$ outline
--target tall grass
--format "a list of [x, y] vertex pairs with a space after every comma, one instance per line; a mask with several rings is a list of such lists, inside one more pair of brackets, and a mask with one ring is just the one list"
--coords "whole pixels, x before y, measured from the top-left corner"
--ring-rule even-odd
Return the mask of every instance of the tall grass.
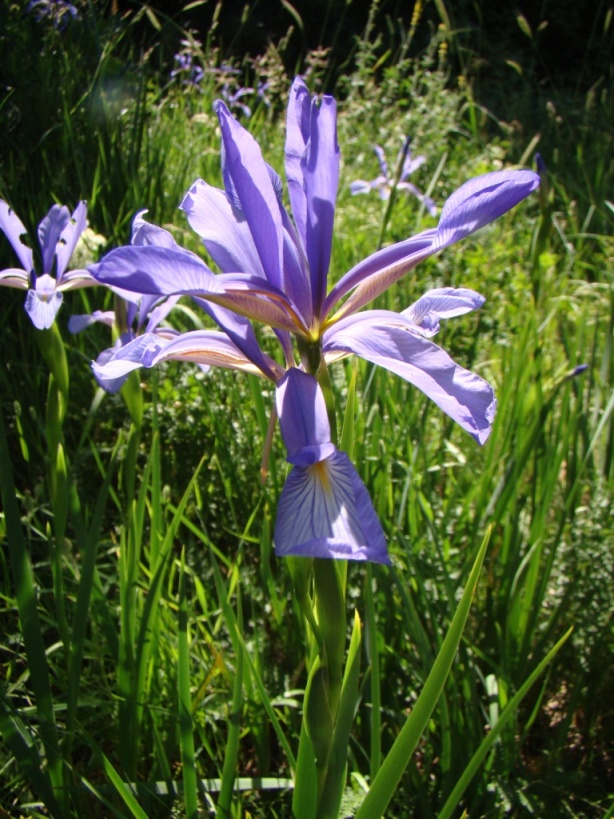
[[[445, 817], [459, 804], [470, 815], [607, 816], [614, 793], [611, 764], [612, 536], [611, 494], [614, 477], [612, 164], [609, 93], [597, 83], [587, 95], [559, 94], [539, 128], [539, 144], [548, 170], [538, 197], [453, 251], [424, 264], [385, 296], [387, 308], [402, 309], [431, 286], [472, 286], [489, 299], [479, 315], [459, 318], [441, 331], [442, 347], [496, 385], [499, 412], [490, 441], [480, 451], [413, 387], [363, 363], [338, 366], [333, 387], [354, 433], [343, 433], [388, 534], [393, 569], [348, 567], [348, 596], [363, 620], [362, 648], [355, 637], [348, 685], [357, 686], [359, 704], [350, 744], [346, 814], [357, 811], [371, 782], [376, 801], [382, 760], [395, 744], [428, 678], [487, 530], [491, 538], [464, 636], [438, 706], [414, 739], [418, 745], [389, 810], [393, 816]], [[254, 380], [172, 366], [134, 380], [130, 396], [103, 396], [92, 380], [86, 363], [109, 343], [102, 330], [72, 338], [64, 331], [67, 314], [102, 306], [105, 296], [97, 290], [67, 298], [58, 321], [71, 382], [60, 426], [50, 427], [54, 393], [18, 291], [2, 293], [0, 473], [1, 687], [0, 807], [14, 816], [192, 816], [215, 809], [218, 816], [290, 816], [307, 661], [298, 605], [286, 567], [272, 553], [272, 522], [285, 471], [280, 444], [274, 444], [264, 487], [257, 478], [273, 397]], [[112, 244], [127, 241], [131, 215], [143, 207], [197, 252], [201, 252], [175, 210], [183, 192], [197, 176], [219, 184], [218, 144], [210, 113], [212, 85], [202, 91], [168, 83], [173, 51], [185, 32], [144, 7], [125, 18], [91, 3], [65, 32], [41, 26], [12, 5], [4, 13], [12, 41], [3, 70], [0, 193], [32, 227], [55, 201], [88, 200], [90, 224]], [[344, 159], [333, 253], [335, 277], [385, 242], [395, 241], [433, 223], [416, 200], [398, 198], [388, 214], [378, 198], [350, 197], [349, 181], [377, 175], [374, 143], [394, 155], [405, 135], [427, 159], [415, 182], [439, 203], [466, 177], [534, 156], [534, 118], [516, 130], [483, 106], [470, 82], [458, 82], [451, 59], [463, 43], [445, 4], [433, 3], [404, 26], [400, 42], [375, 30], [384, 13], [373, 3], [371, 27], [348, 60], [352, 68], [340, 82], [339, 139]], [[250, 125], [279, 169], [284, 142], [278, 108], [257, 110]], [[336, 69], [329, 63], [315, 69], [312, 82], [332, 83]], [[212, 36], [200, 52], [202, 62], [221, 59]], [[39, 53], [27, 83], [18, 68], [31, 53]], [[192, 326], [194, 311], [187, 303], [177, 322]], [[3, 267], [13, 263], [2, 242]]]

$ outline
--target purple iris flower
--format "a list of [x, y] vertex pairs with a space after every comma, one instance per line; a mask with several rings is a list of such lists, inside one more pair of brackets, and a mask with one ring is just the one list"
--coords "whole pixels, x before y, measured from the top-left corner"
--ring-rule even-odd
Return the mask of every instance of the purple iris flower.
[[76, 7], [71, 3], [64, 0], [31, 0], [26, 7], [27, 13], [33, 13], [37, 22], [47, 18], [52, 20], [56, 28], [63, 30], [71, 19], [79, 19], [80, 15]]
[[[114, 346], [101, 352], [93, 366], [94, 374], [101, 387], [112, 393], [119, 391], [125, 382], [131, 369], [136, 369], [138, 365], [127, 367], [116, 376], [109, 376], [103, 366], [118, 355], [120, 350], [134, 340], [143, 335], [156, 335], [163, 341], [170, 341], [179, 335], [178, 331], [170, 327], [161, 326], [181, 296], [177, 295], [166, 297], [139, 294], [119, 288], [112, 288], [125, 309], [121, 311], [123, 315], [118, 316], [117, 310], [105, 311], [97, 310], [88, 315], [72, 315], [68, 322], [69, 333], [78, 333], [95, 323], [101, 323], [110, 327], [117, 326], [121, 334]], [[163, 246], [176, 246], [172, 236], [166, 231], [150, 224], [142, 217], [147, 211], [141, 211], [134, 217], [131, 243], [136, 246], [154, 245]], [[203, 369], [208, 370], [203, 364]]]
[[[0, 285], [27, 290], [25, 307], [36, 329], [47, 329], [51, 327], [62, 303], [64, 291], [99, 284], [85, 269], [67, 271], [67, 267], [78, 240], [87, 225], [87, 210], [85, 202], [80, 202], [72, 215], [65, 206], [53, 205], [38, 227], [38, 236], [42, 255], [43, 273], [39, 276], [34, 271], [32, 249], [25, 244], [22, 238], [27, 235], [24, 225], [7, 203], [0, 199], [0, 226], [14, 250], [22, 266], [0, 271]], [[55, 259], [56, 277], [52, 277]]]
[[251, 118], [252, 110], [246, 103], [242, 101], [245, 96], [249, 97], [254, 95], [254, 89], [250, 87], [241, 87], [233, 91], [229, 84], [225, 84], [220, 91], [221, 96], [229, 110], [240, 110], [247, 119]]
[[[407, 138], [397, 157], [396, 167], [402, 162], [401, 172], [396, 186], [396, 190], [405, 190], [412, 194], [421, 202], [432, 216], [437, 215], [437, 207], [431, 198], [421, 193], [413, 183], [406, 181], [410, 175], [426, 161], [424, 155], [413, 158], [409, 146], [410, 139]], [[388, 200], [395, 183], [394, 174], [390, 172], [383, 148], [377, 144], [374, 149], [380, 165], [381, 174], [371, 181], [357, 180], [350, 184], [350, 190], [353, 196], [377, 190], [382, 200]]]
[[[215, 105], [221, 128], [224, 191], [198, 180], [187, 193], [181, 206], [220, 273], [214, 273], [199, 257], [174, 245], [117, 248], [89, 269], [104, 284], [159, 296], [186, 294], [196, 299], [221, 329], [187, 333], [168, 343], [146, 335], [119, 351], [104, 369], [155, 364], [170, 357], [258, 372], [277, 384], [281, 432], [295, 467], [283, 492], [276, 528], [277, 553], [355, 557], [383, 561], [381, 542], [353, 473], [330, 441], [330, 431], [324, 428], [319, 391], [292, 372], [298, 361], [292, 340], [294, 336], [302, 368], [313, 375], [330, 362], [354, 354], [387, 368], [414, 384], [482, 444], [490, 433], [496, 405], [493, 390], [486, 381], [456, 364], [430, 337], [438, 331], [439, 321], [479, 308], [485, 299], [469, 289], [443, 288], [430, 291], [401, 314], [383, 310], [359, 311], [421, 261], [479, 229], [512, 208], [537, 187], [540, 178], [531, 171], [499, 171], [466, 182], [445, 202], [438, 226], [375, 253], [347, 272], [328, 292], [327, 285], [339, 173], [335, 100], [329, 96], [313, 100], [300, 77], [292, 85], [287, 115], [286, 170], [293, 221], [283, 205], [281, 179], [263, 159], [259, 146], [220, 100]], [[272, 326], [282, 346], [284, 367], [263, 353], [257, 343], [251, 320]], [[315, 521], [314, 510], [326, 508], [330, 526]], [[304, 459], [311, 447], [321, 447], [314, 463]], [[351, 512], [351, 503], [366, 510], [361, 514]], [[303, 409], [310, 388], [311, 411]], [[293, 529], [293, 520], [301, 520], [301, 530]]]
[[194, 63], [193, 55], [189, 53], [179, 53], [174, 56], [175, 66], [170, 73], [171, 80], [177, 77], [181, 79], [182, 84], [195, 87], [199, 86], [204, 76], [204, 72], [203, 68]]
[[[162, 295], [189, 294], [277, 329], [288, 362], [293, 361], [289, 334], [295, 335], [306, 370], [320, 357], [329, 362], [353, 353], [384, 366], [415, 384], [482, 444], [488, 438], [494, 411], [494, 395], [487, 382], [455, 364], [448, 355], [425, 336], [423, 322], [459, 314], [449, 311], [449, 299], [457, 291], [446, 288], [428, 293], [429, 313], [397, 313], [382, 310], [357, 312], [423, 260], [477, 230], [515, 206], [539, 185], [539, 177], [530, 170], [500, 171], [475, 178], [462, 185], [444, 204], [438, 226], [372, 254], [349, 271], [327, 293], [327, 282], [339, 170], [335, 100], [329, 96], [312, 100], [302, 79], [295, 80], [291, 90], [287, 119], [286, 170], [294, 223], [281, 202], [281, 180], [265, 162], [255, 140], [218, 100], [216, 107], [222, 131], [225, 191], [198, 180], [180, 205], [221, 273], [216, 275], [200, 258], [176, 249], [152, 247], [124, 247], [112, 251], [90, 270], [99, 281], [139, 292]], [[463, 312], [480, 307], [484, 300], [478, 293], [462, 289]]]
[[[174, 330], [158, 326], [182, 294], [164, 298], [157, 294], [145, 294], [132, 292], [132, 297], [139, 311], [129, 310], [128, 316], [134, 316], [137, 320], [136, 332], [124, 336], [114, 348], [103, 351], [92, 365], [95, 378], [107, 391], [116, 391], [127, 378], [128, 373], [141, 367], [152, 367], [163, 361], [172, 360], [193, 362], [206, 369], [213, 365], [252, 373], [276, 382], [284, 372], [283, 368], [260, 349], [253, 328], [247, 319], [213, 303], [206, 302], [197, 297], [193, 298], [222, 329], [189, 331], [179, 334]], [[201, 264], [204, 276], [214, 276], [198, 257], [179, 246], [169, 232], [145, 221], [141, 211], [135, 218], [133, 225], [132, 248], [154, 248], [169, 254], [180, 273], [182, 265]], [[74, 317], [86, 321], [73, 324], [73, 330], [77, 331], [97, 319], [87, 317]], [[113, 286], [114, 291], [128, 300], [131, 296], [131, 290]], [[103, 321], [112, 324], [115, 313], [103, 314]]]

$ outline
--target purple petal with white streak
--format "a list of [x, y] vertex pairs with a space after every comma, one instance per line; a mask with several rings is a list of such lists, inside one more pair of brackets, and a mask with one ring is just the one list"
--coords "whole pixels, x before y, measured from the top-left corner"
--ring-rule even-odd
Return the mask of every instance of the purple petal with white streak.
[[384, 534], [367, 491], [346, 453], [336, 450], [330, 457], [306, 467], [294, 466], [286, 481], [279, 502], [274, 533], [275, 553], [280, 557], [291, 556], [363, 560], [390, 564]]
[[355, 315], [342, 320], [324, 335], [323, 350], [327, 357], [332, 358], [353, 353], [398, 375], [416, 386], [430, 398], [450, 417], [473, 436], [478, 443], [483, 444], [489, 436], [496, 409], [496, 401], [491, 386], [480, 377], [456, 364], [444, 351], [431, 341], [416, 334], [416, 329], [412, 322], [400, 315], [387, 311], [377, 310]]
[[446, 200], [442, 210], [435, 241], [435, 249], [439, 249], [456, 242], [494, 220], [512, 208], [538, 187], [540, 179], [537, 173], [527, 170], [500, 171], [483, 175], [470, 180], [464, 184]]
[[421, 334], [429, 337], [439, 332], [439, 318], [446, 319], [458, 316], [480, 308], [485, 303], [485, 298], [475, 291], [465, 288], [453, 288], [449, 287], [430, 290], [408, 308], [400, 313], [421, 328]]

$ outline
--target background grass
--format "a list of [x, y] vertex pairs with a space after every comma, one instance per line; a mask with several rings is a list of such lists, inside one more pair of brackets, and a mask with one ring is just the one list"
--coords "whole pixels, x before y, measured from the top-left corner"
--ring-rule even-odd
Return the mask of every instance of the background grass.
[[[502, 167], [532, 164], [539, 149], [549, 171], [540, 193], [460, 246], [421, 265], [383, 297], [380, 305], [401, 310], [431, 286], [471, 286], [488, 296], [483, 310], [444, 326], [439, 342], [458, 361], [493, 382], [500, 406], [488, 445], [480, 450], [413, 387], [363, 363], [338, 365], [334, 375], [340, 408], [356, 371], [355, 460], [385, 527], [394, 569], [349, 567], [349, 599], [375, 626], [362, 664], [361, 703], [352, 735], [347, 813], [357, 806], [379, 750], [389, 750], [424, 683], [488, 524], [492, 526], [490, 545], [467, 632], [444, 693], [389, 815], [437, 817], [472, 754], [514, 694], [571, 624], [575, 631], [490, 752], [461, 802], [471, 816], [606, 816], [614, 799], [612, 756], [613, 539], [611, 502], [614, 467], [612, 352], [614, 323], [612, 178], [611, 15], [600, 2], [574, 76], [554, 73], [541, 22], [560, 29], [559, 11], [544, 3], [541, 18], [498, 10], [496, 39], [479, 4], [416, 3], [412, 17], [385, 3], [370, 4], [360, 38], [345, 36], [331, 1], [320, 38], [313, 43], [303, 8], [285, 5], [293, 29], [245, 58], [222, 33], [236, 9], [220, 2], [207, 30], [186, 30], [198, 22], [196, 6], [171, 20], [162, 6], [81, 3], [80, 18], [62, 30], [5, 1], [1, 7], [0, 192], [32, 231], [53, 202], [88, 201], [90, 225], [110, 246], [127, 241], [131, 216], [142, 207], [194, 251], [201, 250], [175, 207], [197, 177], [219, 185], [219, 141], [210, 103], [230, 83], [270, 82], [269, 108], [252, 94], [250, 126], [272, 166], [282, 170], [284, 95], [294, 70], [302, 70], [313, 88], [331, 90], [339, 97], [339, 138], [343, 160], [331, 273], [333, 280], [376, 248], [384, 215], [378, 197], [350, 197], [349, 182], [379, 173], [373, 145], [379, 142], [392, 159], [408, 133], [413, 151], [428, 158], [413, 180], [440, 204], [467, 177]], [[67, 466], [67, 524], [58, 538], [58, 498], [50, 486], [47, 371], [18, 290], [2, 292], [1, 405], [7, 428], [0, 558], [2, 696], [0, 806], [12, 816], [186, 816], [228, 800], [234, 756], [242, 790], [231, 799], [230, 816], [289, 816], [289, 747], [296, 748], [305, 675], [304, 644], [288, 572], [272, 553], [271, 528], [285, 471], [283, 448], [276, 440], [265, 488], [257, 474], [272, 399], [268, 387], [237, 374], [170, 365], [142, 375], [143, 416], [137, 424], [120, 396], [99, 396], [87, 365], [110, 342], [103, 327], [74, 338], [66, 332], [67, 316], [103, 306], [110, 298], [98, 289], [69, 295], [58, 317], [71, 377], [70, 400], [61, 430]], [[391, 243], [434, 223], [415, 200], [398, 197], [383, 239]], [[170, 78], [174, 54], [183, 48], [207, 71], [199, 88]], [[241, 32], [258, 31], [258, 17], [245, 10]], [[14, 264], [8, 242], [0, 242], [2, 268]], [[379, 702], [380, 739], [373, 736], [373, 703]], [[375, 690], [367, 669], [379, 666], [380, 691]], [[194, 316], [184, 311], [174, 321], [192, 328]], [[337, 37], [334, 52], [315, 49]], [[231, 62], [241, 75], [218, 72]]]

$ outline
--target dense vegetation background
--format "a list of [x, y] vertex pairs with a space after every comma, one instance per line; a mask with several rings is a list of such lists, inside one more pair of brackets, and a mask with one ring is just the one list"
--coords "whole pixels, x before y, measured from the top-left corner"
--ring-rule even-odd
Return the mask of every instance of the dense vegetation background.
[[[391, 746], [426, 677], [486, 528], [492, 526], [489, 555], [461, 652], [440, 704], [389, 815], [443, 817], [454, 785], [514, 694], [571, 624], [574, 633], [530, 692], [466, 789], [455, 815], [610, 817], [614, 806], [613, 646], [614, 316], [614, 160], [613, 143], [614, 14], [607, 2], [325, 2], [75, 2], [77, 16], [63, 22], [33, 13], [25, 3], [0, 1], [0, 197], [12, 205], [32, 234], [52, 203], [88, 202], [92, 257], [129, 240], [131, 218], [142, 208], [192, 250], [203, 252], [176, 209], [184, 193], [198, 176], [220, 185], [219, 140], [211, 102], [247, 89], [233, 110], [258, 138], [268, 162], [282, 172], [285, 98], [293, 74], [302, 72], [313, 90], [334, 93], [339, 101], [339, 138], [343, 159], [331, 276], [337, 277], [377, 248], [435, 224], [417, 200], [398, 196], [389, 212], [377, 197], [351, 197], [348, 183], [380, 172], [372, 146], [382, 144], [391, 163], [406, 135], [426, 161], [413, 180], [440, 205], [468, 177], [503, 167], [534, 166], [537, 151], [546, 165], [540, 193], [463, 245], [429, 261], [396, 286], [382, 306], [401, 310], [431, 286], [471, 286], [488, 296], [480, 315], [455, 319], [441, 333], [441, 346], [494, 384], [500, 403], [490, 442], [480, 451], [412, 387], [366, 365], [338, 367], [335, 386], [342, 409], [353, 372], [357, 374], [356, 463], [385, 525], [395, 568], [350, 574], [351, 597], [372, 631], [352, 747], [346, 813], [351, 816], [381, 754]], [[272, 522], [285, 468], [282, 447], [276, 443], [265, 488], [257, 477], [272, 395], [258, 383], [223, 371], [208, 377], [180, 365], [142, 373], [138, 399], [100, 394], [88, 365], [111, 341], [103, 326], [71, 337], [66, 317], [111, 305], [110, 296], [93, 289], [67, 295], [57, 323], [70, 371], [70, 399], [63, 426], [69, 507], [59, 505], [48, 474], [50, 387], [44, 338], [30, 325], [19, 290], [0, 289], [0, 402], [8, 434], [2, 474], [14, 478], [17, 511], [3, 507], [0, 519], [0, 692], [0, 808], [10, 816], [186, 816], [184, 799], [165, 796], [180, 779], [191, 736], [204, 816], [215, 807], [229, 747], [228, 713], [239, 698], [236, 772], [244, 778], [231, 816], [288, 816], [288, 760], [267, 719], [272, 708], [293, 743], [298, 732], [305, 659], [291, 583], [271, 544]], [[191, 720], [188, 730], [178, 717], [178, 655], [189, 644]], [[39, 620], [42, 651], [35, 666], [23, 615], [27, 594]], [[181, 330], [202, 322], [188, 302], [174, 320]], [[0, 235], [0, 270], [15, 264], [13, 251]], [[136, 808], [120, 782], [140, 782]], [[32, 578], [16, 573], [15, 554], [24, 555]], [[40, 695], [42, 678], [49, 680], [47, 711]], [[178, 74], [177, 54], [190, 59]]]

